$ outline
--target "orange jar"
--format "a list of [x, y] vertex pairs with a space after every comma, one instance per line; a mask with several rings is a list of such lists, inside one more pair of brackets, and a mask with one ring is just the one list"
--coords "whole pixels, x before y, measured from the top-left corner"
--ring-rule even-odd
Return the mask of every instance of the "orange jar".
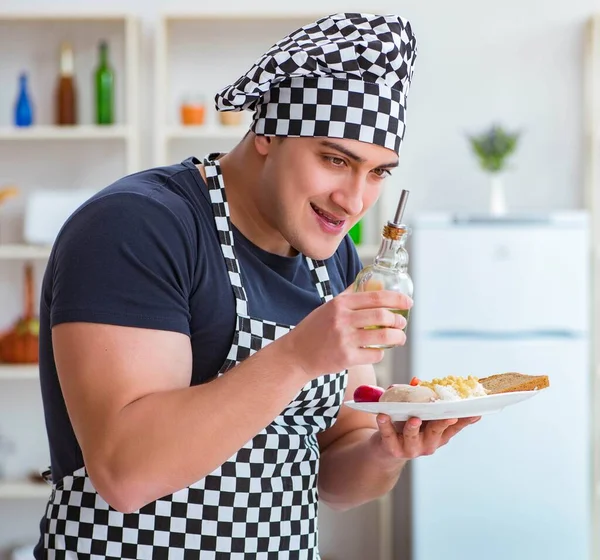
[[180, 108], [181, 123], [184, 125], [202, 125], [205, 121], [205, 104], [203, 98], [197, 98], [193, 99], [191, 98], [183, 101]]

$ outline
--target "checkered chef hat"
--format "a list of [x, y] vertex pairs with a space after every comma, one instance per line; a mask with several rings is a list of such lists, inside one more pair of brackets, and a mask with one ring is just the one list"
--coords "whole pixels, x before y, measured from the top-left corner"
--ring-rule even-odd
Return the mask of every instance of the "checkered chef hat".
[[255, 110], [251, 129], [258, 135], [329, 137], [354, 139], [383, 146], [399, 152], [405, 129], [406, 100], [412, 78], [414, 62], [417, 54], [416, 40], [408, 21], [395, 15], [376, 15], [357, 13], [342, 13], [329, 16], [302, 27], [278, 42], [255, 63], [249, 71], [235, 82], [218, 93], [215, 98], [217, 111]]

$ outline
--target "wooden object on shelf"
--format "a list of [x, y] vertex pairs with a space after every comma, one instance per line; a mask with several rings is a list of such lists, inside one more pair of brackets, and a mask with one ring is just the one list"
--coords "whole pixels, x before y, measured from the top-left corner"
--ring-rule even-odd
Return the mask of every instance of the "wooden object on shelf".
[[29, 263], [25, 265], [25, 287], [24, 310], [23, 314], [15, 323], [11, 329], [0, 338], [0, 361], [5, 363], [16, 364], [28, 364], [37, 363], [39, 358], [38, 348], [39, 338], [39, 318], [34, 311], [34, 290], [33, 267]]

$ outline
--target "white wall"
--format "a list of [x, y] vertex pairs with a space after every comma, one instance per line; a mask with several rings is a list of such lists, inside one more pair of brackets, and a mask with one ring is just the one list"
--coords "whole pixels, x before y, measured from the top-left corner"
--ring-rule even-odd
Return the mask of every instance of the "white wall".
[[[469, 151], [465, 133], [478, 131], [495, 121], [524, 131], [522, 143], [507, 179], [509, 205], [516, 210], [538, 210], [581, 207], [583, 201], [582, 140], [582, 47], [584, 22], [594, 9], [600, 9], [593, 0], [506, 0], [499, 2], [476, 0], [406, 0], [402, 2], [380, 0], [376, 9], [369, 2], [342, 2], [331, 0], [304, 0], [301, 10], [313, 13], [359, 10], [399, 13], [411, 19], [419, 41], [419, 54], [409, 104], [407, 136], [394, 182], [384, 195], [395, 206], [398, 184], [412, 191], [407, 215], [422, 210], [486, 210], [486, 180]], [[148, 95], [140, 108], [146, 135], [144, 163], [151, 163], [151, 140], [153, 30], [157, 16], [164, 11], [210, 11], [216, 8], [233, 11], [298, 11], [295, 5], [272, 0], [249, 4], [241, 0], [231, 0], [218, 6], [205, 0], [105, 0], [101, 3], [78, 0], [0, 0], [0, 10], [20, 12], [51, 11], [127, 11], [138, 15], [143, 20], [142, 91]], [[361, 535], [365, 549], [377, 541], [371, 511], [361, 519], [347, 515], [358, 531], [362, 525], [369, 535]], [[400, 515], [396, 527], [398, 547], [395, 558], [407, 558], [407, 518]], [[401, 512], [406, 510], [407, 485], [399, 487]], [[340, 557], [350, 559], [345, 549]]]
[[[516, 209], [574, 208], [582, 205], [582, 34], [584, 22], [597, 4], [594, 0], [572, 0], [565, 2], [542, 0], [505, 0], [501, 2], [484, 2], [476, 0], [407, 0], [403, 2], [379, 1], [377, 11], [370, 3], [306, 0], [301, 4], [304, 12], [321, 13], [349, 10], [364, 10], [399, 13], [411, 19], [419, 42], [419, 54], [410, 98], [408, 130], [397, 181], [412, 191], [409, 212], [421, 209], [451, 209], [474, 210], [485, 209], [487, 184], [468, 149], [464, 134], [480, 130], [495, 120], [524, 131], [522, 144], [507, 180], [509, 204]], [[0, 8], [6, 11], [34, 11], [38, 9], [59, 11], [129, 11], [140, 16], [144, 23], [142, 78], [147, 87], [142, 91], [151, 92], [153, 28], [157, 15], [165, 11], [210, 11], [216, 9], [214, 2], [186, 0], [105, 0], [101, 3], [76, 0], [1, 0]], [[299, 11], [295, 4], [271, 0], [251, 4], [238, 0], [218, 5], [221, 10]], [[152, 110], [150, 96], [141, 110], [145, 116]]]

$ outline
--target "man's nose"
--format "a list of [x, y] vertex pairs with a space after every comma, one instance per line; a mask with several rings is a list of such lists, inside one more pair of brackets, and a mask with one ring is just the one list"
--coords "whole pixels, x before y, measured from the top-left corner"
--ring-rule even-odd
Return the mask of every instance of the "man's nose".
[[364, 205], [363, 199], [365, 190], [365, 183], [358, 179], [333, 192], [331, 197], [334, 203], [344, 210], [345, 213], [350, 216], [356, 216], [362, 212]]

